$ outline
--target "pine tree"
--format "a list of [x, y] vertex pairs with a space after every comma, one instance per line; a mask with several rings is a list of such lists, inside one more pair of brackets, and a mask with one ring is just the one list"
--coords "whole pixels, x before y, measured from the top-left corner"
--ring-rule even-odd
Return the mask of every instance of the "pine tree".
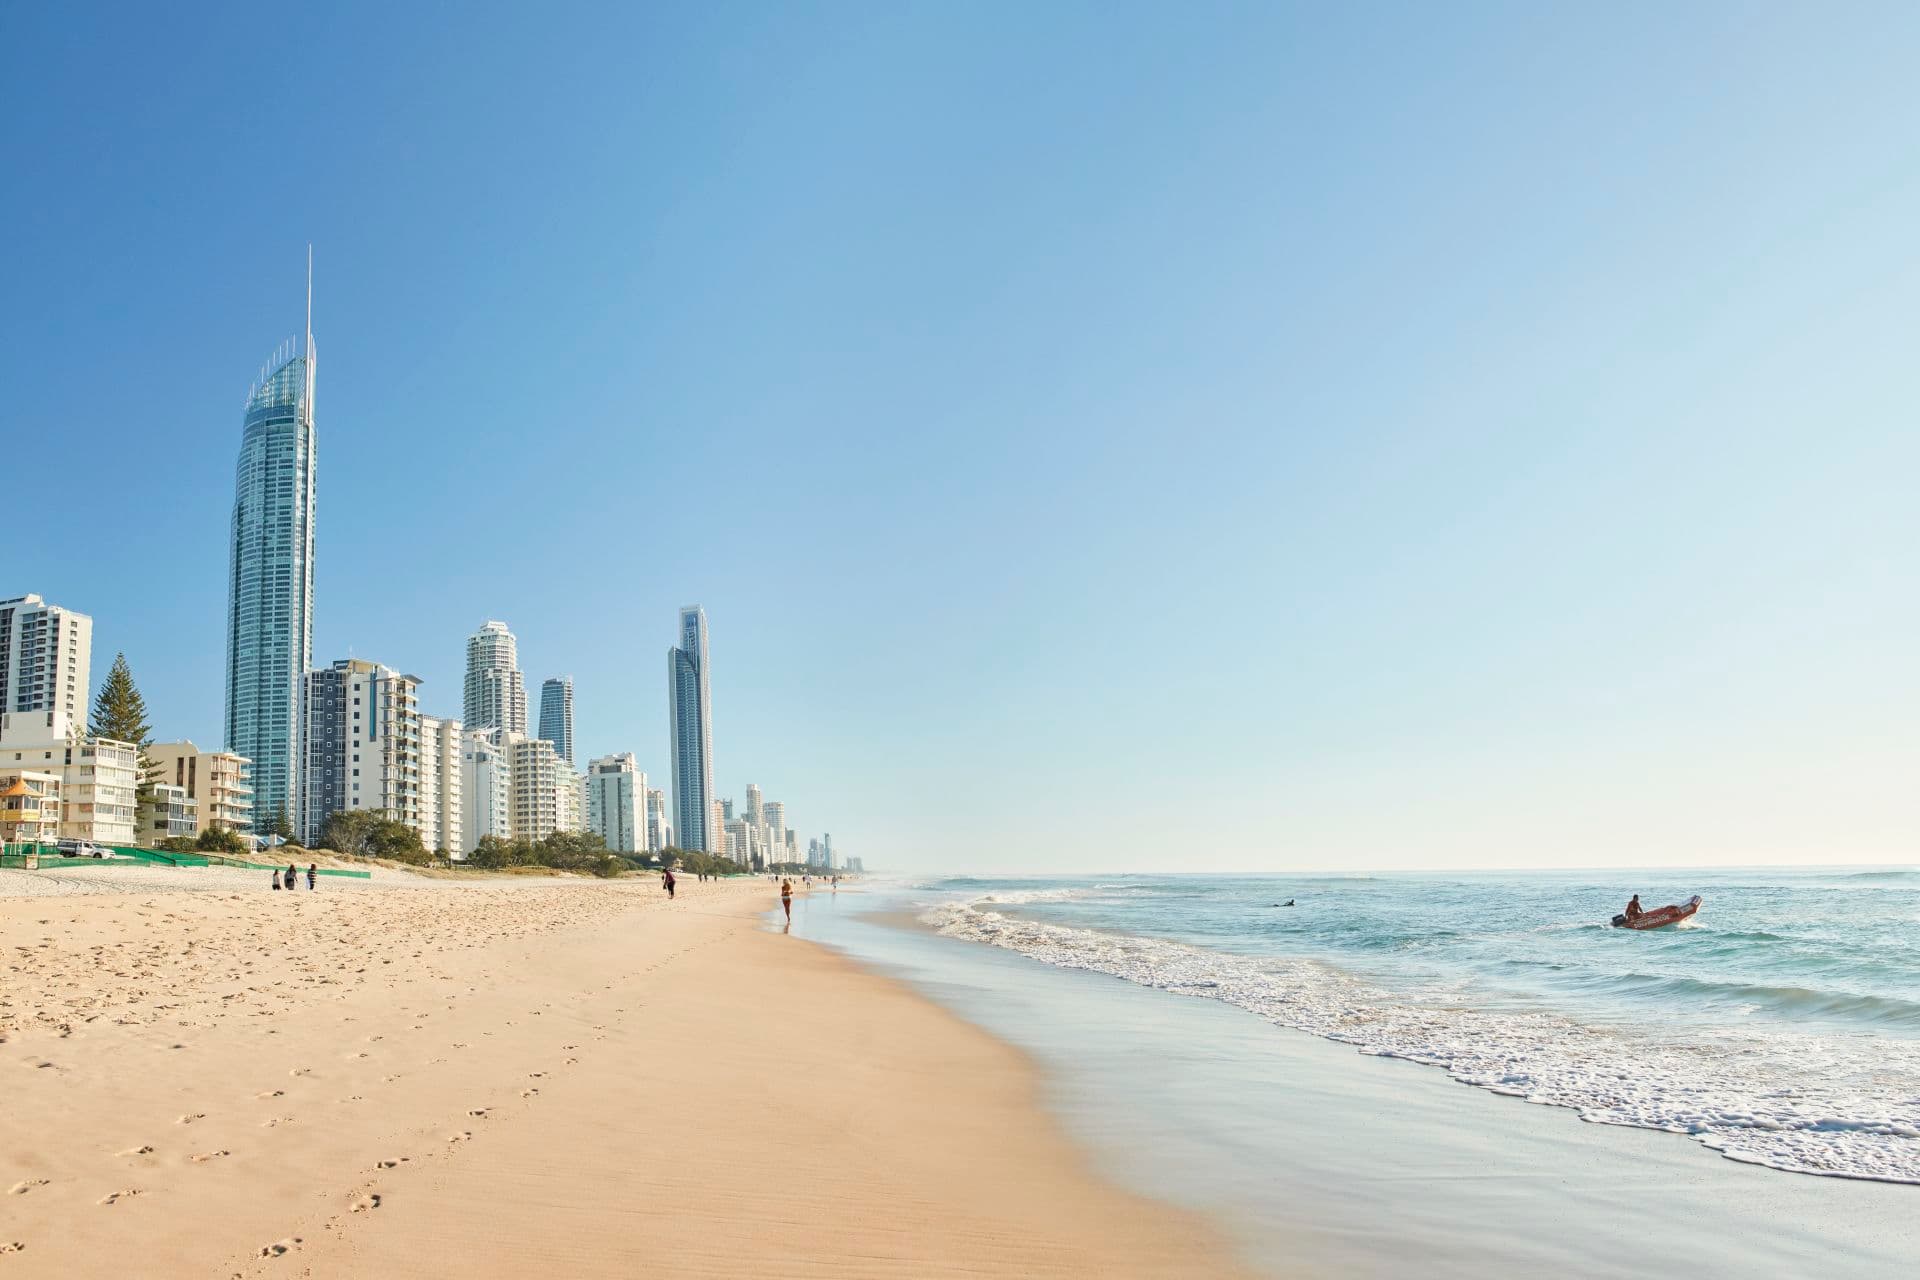
[[113, 664], [96, 697], [89, 732], [94, 736], [130, 743], [143, 749], [151, 744], [151, 732], [143, 699], [134, 682], [124, 653], [117, 653]]
[[139, 749], [136, 800], [137, 825], [143, 839], [149, 828], [148, 818], [155, 799], [159, 768], [145, 752], [152, 741], [144, 700], [134, 682], [124, 652], [116, 653], [114, 662], [96, 697], [89, 732], [92, 736], [130, 743]]

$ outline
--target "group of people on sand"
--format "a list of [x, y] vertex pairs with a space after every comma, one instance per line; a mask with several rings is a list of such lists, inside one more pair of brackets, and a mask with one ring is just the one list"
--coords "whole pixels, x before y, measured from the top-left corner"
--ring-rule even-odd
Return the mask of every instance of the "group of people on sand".
[[[786, 921], [791, 924], [791, 917], [793, 886], [791, 879], [769, 876], [770, 880], [779, 879], [781, 901]], [[676, 895], [676, 880], [671, 868], [664, 868], [662, 875], [662, 886], [666, 891], [671, 901]], [[834, 890], [837, 894], [838, 875], [830, 878]], [[806, 875], [804, 882], [810, 885], [812, 877]]]
[[[294, 891], [298, 889], [298, 873], [295, 864], [290, 864], [283, 873], [278, 869], [274, 869], [272, 888], [276, 890], [284, 889]], [[310, 864], [306, 874], [308, 891], [314, 891], [317, 887], [317, 864]]]

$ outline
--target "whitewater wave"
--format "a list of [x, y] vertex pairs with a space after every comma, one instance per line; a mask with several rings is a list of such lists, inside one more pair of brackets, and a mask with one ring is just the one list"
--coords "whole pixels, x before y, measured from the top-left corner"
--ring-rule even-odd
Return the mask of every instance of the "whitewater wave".
[[[1401, 1058], [1440, 1068], [1460, 1082], [1537, 1103], [1571, 1108], [1587, 1121], [1688, 1134], [1729, 1158], [1805, 1174], [1920, 1184], [1920, 1043], [1875, 1041], [1870, 1045], [1788, 1034], [1693, 1043], [1590, 1027], [1550, 1014], [1476, 1011], [1445, 999], [1391, 994], [1340, 971], [1307, 959], [1254, 959], [1161, 940], [1061, 926], [1000, 914], [998, 895], [934, 907], [921, 918], [944, 935], [999, 946], [1059, 967], [1102, 973], [1169, 992], [1226, 1002], [1281, 1025], [1354, 1046], [1369, 1055]], [[1752, 996], [1797, 999], [1805, 993], [1755, 990]]]

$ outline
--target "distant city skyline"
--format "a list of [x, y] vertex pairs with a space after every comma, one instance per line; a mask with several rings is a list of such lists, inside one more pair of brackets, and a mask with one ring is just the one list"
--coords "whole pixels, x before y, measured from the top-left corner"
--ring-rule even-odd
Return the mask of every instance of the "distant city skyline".
[[[1920, 633], [1919, 372], [1903, 338], [1920, 301], [1911, 59], [1920, 9], [1399, 7], [1395, 12], [1303, 6], [604, 7], [592, 28], [346, 3], [312, 13], [273, 53], [271, 113], [195, 91], [258, 59], [258, 31], [137, 9], [91, 25], [54, 6], [17, 8], [0, 49], [0, 109], [20, 122], [0, 229], [31, 250], [10, 265], [0, 431], [31, 461], [7, 543], [5, 599], [31, 592], [94, 619], [94, 683], [124, 649], [162, 736], [291, 762], [290, 730], [270, 717], [311, 661], [361, 655], [418, 675], [426, 711], [463, 714], [466, 637], [488, 617], [511, 622], [527, 672], [576, 678], [575, 760], [632, 750], [658, 786], [672, 774], [656, 645], [680, 603], [699, 600], [721, 637], [712, 787], [737, 798], [750, 780], [869, 865], [1025, 870], [1501, 867], [1915, 861], [1920, 704], [1910, 639]], [[302, 335], [307, 244], [330, 365], [307, 619], [300, 533], [245, 571], [286, 606], [233, 624], [233, 555], [246, 382], [280, 335]], [[260, 480], [299, 504], [302, 456], [294, 439]], [[248, 752], [227, 724], [230, 702], [271, 741]]]

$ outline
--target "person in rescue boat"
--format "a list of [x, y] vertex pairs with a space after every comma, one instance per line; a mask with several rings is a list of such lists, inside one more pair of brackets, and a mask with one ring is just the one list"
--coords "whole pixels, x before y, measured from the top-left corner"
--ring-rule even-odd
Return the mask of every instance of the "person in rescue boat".
[[1634, 893], [1624, 911], [1625, 918], [1629, 920], [1637, 919], [1644, 914], [1638, 895]]

